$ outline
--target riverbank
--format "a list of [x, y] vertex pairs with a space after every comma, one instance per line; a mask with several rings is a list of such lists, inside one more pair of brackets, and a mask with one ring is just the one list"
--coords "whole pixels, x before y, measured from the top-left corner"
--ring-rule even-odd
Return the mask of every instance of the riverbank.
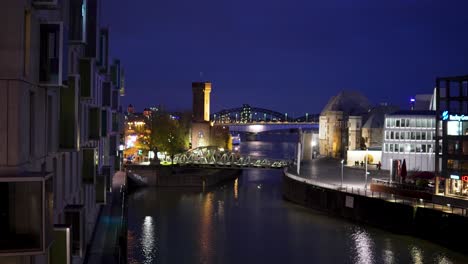
[[283, 198], [289, 201], [311, 208], [322, 211], [334, 216], [342, 217], [349, 220], [371, 225], [401, 234], [416, 236], [442, 245], [461, 252], [467, 255], [468, 251], [464, 243], [460, 243], [464, 238], [468, 237], [468, 231], [465, 227], [468, 223], [468, 218], [462, 215], [453, 213], [443, 208], [440, 210], [397, 201], [397, 200], [388, 200], [375, 197], [369, 197], [363, 192], [359, 194], [340, 191], [330, 186], [315, 184], [311, 181], [295, 176], [285, 171], [283, 177]]

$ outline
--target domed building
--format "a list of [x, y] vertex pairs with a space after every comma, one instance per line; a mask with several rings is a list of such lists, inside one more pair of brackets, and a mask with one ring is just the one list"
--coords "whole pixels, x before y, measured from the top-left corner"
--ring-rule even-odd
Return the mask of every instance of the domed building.
[[346, 158], [346, 154], [348, 150], [358, 150], [373, 147], [381, 148], [383, 137], [383, 126], [386, 114], [394, 112], [399, 108], [385, 104], [375, 107], [373, 107], [367, 98], [358, 91], [342, 91], [337, 95], [332, 97], [321, 112], [319, 124], [319, 138], [320, 154], [326, 156], [336, 158]]

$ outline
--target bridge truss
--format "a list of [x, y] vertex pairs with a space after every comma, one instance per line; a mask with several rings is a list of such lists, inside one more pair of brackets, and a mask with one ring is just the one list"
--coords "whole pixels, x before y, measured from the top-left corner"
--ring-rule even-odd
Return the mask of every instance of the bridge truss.
[[249, 105], [245, 104], [241, 107], [229, 109], [225, 109], [213, 114], [210, 119], [217, 123], [239, 123], [266, 122], [309, 122], [314, 121], [316, 115], [310, 115], [306, 114], [305, 116], [298, 118], [293, 117], [287, 113], [282, 113], [275, 111], [263, 108], [256, 107], [252, 107]]
[[277, 169], [287, 167], [290, 163], [290, 161], [282, 160], [275, 160], [263, 158], [247, 156], [243, 156], [236, 152], [227, 151], [221, 148], [215, 147], [200, 147], [174, 156], [173, 164], [181, 166], [193, 166], [216, 167], [228, 167], [251, 168], [268, 168]]

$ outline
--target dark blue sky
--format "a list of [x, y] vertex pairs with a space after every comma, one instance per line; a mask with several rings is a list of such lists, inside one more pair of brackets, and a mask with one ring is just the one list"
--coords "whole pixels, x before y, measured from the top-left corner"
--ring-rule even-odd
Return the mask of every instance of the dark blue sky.
[[147, 106], [162, 104], [171, 110], [191, 109], [191, 82], [200, 79], [200, 71], [206, 80], [213, 81], [212, 112], [225, 108], [237, 107], [244, 103], [288, 113], [295, 116], [308, 112], [319, 112], [331, 96], [344, 89], [359, 90], [374, 103], [387, 102], [405, 106], [410, 96], [419, 93], [431, 93], [437, 76], [468, 74], [468, 0], [238, 0], [234, 1], [216, 0], [103, 0], [103, 23], [110, 26], [110, 51], [113, 57], [119, 56], [126, 71], [127, 94], [123, 104], [133, 103], [139, 110]]

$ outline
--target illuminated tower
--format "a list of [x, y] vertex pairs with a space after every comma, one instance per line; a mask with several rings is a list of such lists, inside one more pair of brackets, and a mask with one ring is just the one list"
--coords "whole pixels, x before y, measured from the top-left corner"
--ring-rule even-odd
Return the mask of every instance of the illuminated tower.
[[197, 122], [204, 121], [210, 121], [210, 103], [211, 83], [207, 82], [192, 82], [193, 100], [193, 121]]

